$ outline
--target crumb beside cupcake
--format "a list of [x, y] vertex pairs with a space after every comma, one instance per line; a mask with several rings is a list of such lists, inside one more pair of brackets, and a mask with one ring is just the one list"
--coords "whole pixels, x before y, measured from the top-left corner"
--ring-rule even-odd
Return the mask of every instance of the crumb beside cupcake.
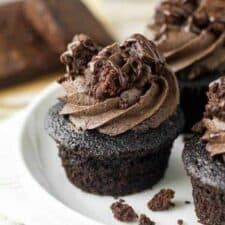
[[184, 123], [183, 115], [178, 106], [179, 100], [179, 89], [175, 75], [168, 69], [164, 59], [159, 52], [156, 46], [142, 35], [136, 33], [120, 45], [115, 43], [102, 49], [85, 35], [77, 35], [68, 46], [68, 50], [61, 57], [62, 62], [66, 65], [67, 73], [59, 82], [65, 90], [65, 96], [60, 98], [59, 102], [49, 110], [45, 123], [46, 129], [50, 136], [56, 141], [63, 166], [70, 181], [75, 185], [85, 191], [105, 195], [119, 196], [137, 192], [151, 187], [162, 178], [167, 167], [171, 149], [173, 142], [182, 130]]
[[186, 170], [191, 179], [193, 187], [193, 196], [197, 215], [201, 223], [205, 225], [221, 225], [225, 224], [225, 75], [210, 84], [208, 94], [208, 103], [205, 108], [204, 117], [199, 123], [194, 126], [195, 134], [186, 140], [185, 146], [183, 154], [183, 159]]
[[181, 0], [163, 0], [157, 9], [155, 14], [154, 23], [148, 26], [147, 33], [152, 36], [160, 50], [162, 51], [172, 71], [175, 72], [180, 84], [181, 94], [181, 103], [186, 119], [186, 130], [189, 130], [195, 123], [201, 119], [207, 99], [206, 95], [208, 84], [218, 78], [225, 69], [225, 0], [189, 0], [185, 1]]

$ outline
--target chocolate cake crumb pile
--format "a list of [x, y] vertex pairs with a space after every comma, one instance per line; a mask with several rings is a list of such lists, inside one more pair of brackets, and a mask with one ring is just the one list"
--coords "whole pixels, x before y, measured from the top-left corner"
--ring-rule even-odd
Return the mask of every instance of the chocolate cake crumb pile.
[[138, 218], [138, 216], [132, 207], [125, 203], [124, 203], [123, 199], [121, 202], [121, 200], [117, 202], [116, 202], [111, 205], [111, 209], [115, 218], [120, 221], [125, 222], [136, 222]]
[[74, 80], [76, 76], [84, 75], [86, 85], [88, 88], [89, 95], [99, 100], [103, 100], [121, 95], [122, 100], [121, 107], [126, 109], [130, 104], [127, 98], [130, 96], [132, 103], [138, 101], [140, 96], [145, 92], [155, 78], [155, 75], [159, 75], [170, 72], [166, 70], [165, 60], [159, 52], [155, 45], [141, 34], [135, 34], [133, 35], [120, 45], [115, 43], [104, 48], [99, 46], [90, 38], [85, 34], [75, 35], [75, 36], [72, 42], [68, 46], [67, 51], [62, 54], [61, 61], [66, 66], [67, 72], [65, 76], [58, 81], [61, 83], [67, 80]]
[[153, 197], [148, 203], [148, 208], [153, 211], [161, 211], [166, 210], [175, 205], [170, 201], [174, 198], [175, 192], [173, 190], [169, 189], [163, 189]]
[[143, 214], [141, 214], [140, 217], [139, 221], [139, 225], [155, 225], [155, 222], [150, 219], [150, 218]]
[[97, 99], [101, 100], [105, 100], [107, 98], [114, 97], [120, 95], [124, 91], [134, 88], [139, 91], [143, 91], [150, 81], [153, 76], [151, 75], [162, 73], [165, 61], [158, 51], [155, 45], [143, 36], [139, 34], [134, 34], [123, 43], [120, 46], [116, 43], [106, 47], [100, 51], [93, 57], [89, 63], [85, 72], [85, 76], [89, 83], [90, 91], [91, 95]]
[[[139, 217], [137, 214], [131, 206], [125, 203], [125, 200], [122, 199], [118, 199], [120, 200], [116, 202], [111, 205], [111, 209], [115, 218], [120, 221], [125, 222], [135, 222], [139, 221], [139, 225], [153, 225], [157, 224], [144, 214], [141, 214]], [[169, 209], [171, 207], [175, 206], [175, 204], [170, 201], [174, 198], [175, 194], [174, 190], [170, 189], [161, 189], [148, 203], [148, 208], [153, 211], [161, 211]], [[177, 225], [184, 225], [184, 221], [182, 219], [178, 219], [177, 221]], [[184, 203], [187, 204], [191, 204], [191, 202], [185, 199]]]
[[73, 79], [78, 74], [83, 74], [89, 62], [92, 58], [93, 56], [97, 54], [101, 47], [94, 43], [91, 38], [90, 39], [87, 35], [81, 34], [74, 36], [73, 41], [72, 43], [68, 45], [68, 50], [62, 54], [60, 59], [62, 63], [66, 65], [68, 75]]

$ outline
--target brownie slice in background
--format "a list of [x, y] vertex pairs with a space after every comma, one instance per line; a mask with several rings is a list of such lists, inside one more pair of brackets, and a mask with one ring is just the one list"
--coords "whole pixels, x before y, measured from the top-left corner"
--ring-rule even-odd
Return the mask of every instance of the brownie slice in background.
[[61, 54], [66, 48], [66, 44], [70, 42], [75, 34], [82, 33], [86, 34], [92, 38], [99, 44], [103, 46], [113, 42], [113, 39], [109, 33], [105, 29], [101, 23], [95, 18], [84, 4], [79, 0], [25, 0], [25, 12], [26, 16], [33, 26], [47, 42], [51, 45], [53, 50]]
[[58, 55], [51, 50], [46, 43], [33, 29], [29, 23], [24, 16], [23, 11], [23, 1], [5, 4], [0, 7], [0, 87], [26, 80], [30, 80], [39, 75], [47, 72], [51, 72], [56, 69], [60, 66], [59, 62]]

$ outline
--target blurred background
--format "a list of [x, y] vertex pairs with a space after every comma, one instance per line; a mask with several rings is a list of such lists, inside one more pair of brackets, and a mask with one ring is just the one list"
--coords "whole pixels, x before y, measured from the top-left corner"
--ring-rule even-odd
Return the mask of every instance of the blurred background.
[[[29, 33], [31, 28], [33, 33], [32, 23], [30, 24], [28, 19], [29, 28], [22, 26], [19, 20], [23, 20], [24, 15], [15, 8], [13, 12], [14, 0], [0, 0], [0, 86], [0, 123], [26, 107], [40, 92], [43, 89], [63, 74], [63, 67], [60, 67], [59, 58], [59, 52], [48, 55], [49, 52], [44, 55], [40, 53], [40, 48], [45, 50], [49, 47], [47, 43], [43, 43], [42, 34], [35, 33], [35, 42], [31, 42], [27, 40], [31, 37], [23, 33]], [[93, 20], [94, 17], [102, 26], [101, 29], [105, 29], [112, 39], [119, 41], [127, 37], [131, 34], [137, 32], [144, 32], [147, 24], [150, 22], [157, 0], [83, 0], [82, 3], [86, 7], [84, 17], [87, 13], [87, 20]], [[35, 53], [40, 55], [40, 60], [36, 58]], [[49, 60], [50, 57], [56, 58], [54, 62]], [[23, 27], [15, 32], [17, 26]], [[26, 54], [22, 61], [20, 55]], [[35, 60], [40, 62], [33, 65]], [[23, 69], [21, 71], [21, 61], [23, 65]], [[18, 13], [17, 17], [13, 18], [16, 13]], [[32, 49], [37, 48], [37, 53]], [[19, 41], [15, 43], [15, 39], [18, 39]], [[75, 3], [80, 0], [74, 0]], [[12, 9], [12, 13], [6, 13], [11, 11]], [[77, 16], [79, 19], [79, 12]], [[41, 36], [39, 42], [39, 36]], [[47, 64], [52, 66], [46, 66]], [[30, 0], [32, 5], [32, 0]], [[86, 29], [91, 29], [87, 27]], [[14, 66], [18, 64], [19, 66]]]

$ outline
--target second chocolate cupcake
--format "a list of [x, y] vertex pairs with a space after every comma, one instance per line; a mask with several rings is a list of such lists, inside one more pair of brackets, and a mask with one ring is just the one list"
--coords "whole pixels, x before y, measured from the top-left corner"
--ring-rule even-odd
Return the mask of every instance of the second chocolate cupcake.
[[225, 77], [222, 77], [210, 85], [208, 95], [209, 101], [205, 109], [204, 117], [201, 122], [197, 124], [193, 129], [197, 132], [191, 137], [186, 140], [183, 156], [184, 165], [187, 172], [191, 179], [193, 190], [193, 196], [197, 215], [203, 225], [225, 225]]
[[156, 11], [154, 23], [149, 26], [148, 32], [151, 36], [153, 35], [157, 45], [164, 55], [173, 72], [175, 72], [178, 78], [181, 90], [181, 102], [186, 118], [186, 130], [188, 130], [198, 121], [202, 118], [202, 114], [207, 100], [206, 93], [208, 85], [210, 82], [218, 78], [220, 73], [225, 70], [225, 13], [225, 1], [221, 0], [189, 0], [185, 1], [181, 0], [167, 0], [162, 2]]
[[68, 51], [62, 55], [62, 61], [66, 64], [67, 74], [60, 81], [67, 94], [50, 111], [46, 120], [46, 129], [56, 142], [59, 149], [59, 154], [68, 177], [73, 184], [85, 191], [107, 195], [123, 195], [133, 193], [151, 187], [162, 178], [167, 167], [171, 149], [174, 140], [183, 128], [184, 121], [182, 112], [178, 109], [179, 90], [176, 78], [166, 65], [164, 60], [153, 43], [140, 34], [135, 34], [120, 45], [116, 43], [104, 48], [97, 46], [91, 39], [84, 35], [76, 36], [72, 43], [68, 45]]

